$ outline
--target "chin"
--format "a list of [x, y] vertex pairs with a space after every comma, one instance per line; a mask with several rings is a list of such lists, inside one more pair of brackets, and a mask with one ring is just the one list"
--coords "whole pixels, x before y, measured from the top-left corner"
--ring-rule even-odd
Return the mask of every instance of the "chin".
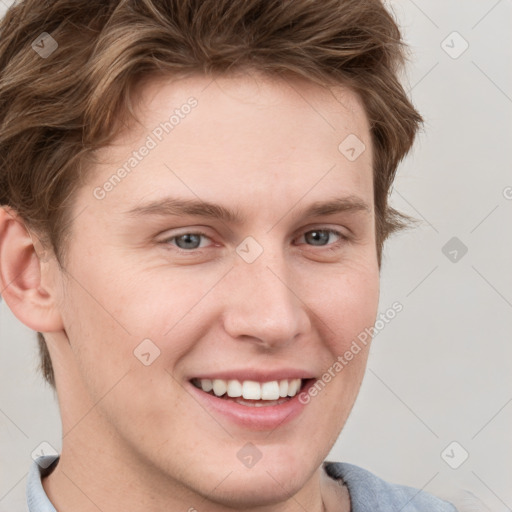
[[220, 484], [214, 491], [210, 489], [207, 497], [210, 501], [239, 510], [259, 507], [276, 505], [287, 500], [298, 492], [304, 485], [307, 475], [298, 474], [296, 469], [289, 466], [277, 472], [267, 471], [265, 468], [235, 471], [222, 479], [217, 475]]
[[246, 467], [238, 458], [230, 459], [227, 455], [219, 458], [224, 464], [208, 464], [209, 475], [204, 478], [209, 483], [213, 482], [207, 492], [211, 493], [211, 500], [228, 505], [238, 510], [267, 505], [273, 505], [287, 500], [305, 486], [316, 470], [316, 457], [310, 458], [309, 462], [304, 450], [292, 445], [266, 446], [259, 444], [261, 448], [261, 458], [250, 467]]

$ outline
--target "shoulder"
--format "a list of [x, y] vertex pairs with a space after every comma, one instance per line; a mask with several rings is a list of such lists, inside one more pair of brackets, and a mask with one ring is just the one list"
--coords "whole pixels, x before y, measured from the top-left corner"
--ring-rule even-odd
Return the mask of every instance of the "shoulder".
[[332, 478], [343, 480], [348, 489], [350, 495], [352, 512], [443, 512], [456, 512], [455, 506], [424, 491], [411, 487], [390, 483], [383, 480], [369, 471], [351, 464], [325, 461], [324, 467], [327, 474]]

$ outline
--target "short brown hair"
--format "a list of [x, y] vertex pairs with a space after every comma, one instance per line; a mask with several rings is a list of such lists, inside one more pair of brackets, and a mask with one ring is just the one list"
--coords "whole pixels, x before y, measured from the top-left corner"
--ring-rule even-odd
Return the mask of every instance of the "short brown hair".
[[[404, 62], [404, 49], [399, 28], [380, 0], [24, 0], [11, 7], [0, 24], [0, 203], [13, 208], [30, 229], [53, 251], [59, 265], [65, 260], [66, 238], [72, 223], [69, 214], [74, 194], [85, 181], [93, 151], [108, 144], [119, 131], [121, 114], [130, 113], [130, 96], [141, 79], [154, 75], [184, 76], [194, 73], [221, 75], [245, 68], [264, 72], [269, 76], [293, 75], [326, 86], [345, 85], [361, 97], [370, 124], [374, 158], [373, 164], [377, 254], [380, 268], [383, 243], [391, 233], [406, 225], [407, 218], [388, 205], [388, 198], [398, 165], [412, 145], [422, 119], [407, 97], [398, 76]], [[38, 333], [43, 376], [54, 387], [53, 369], [43, 335]], [[49, 56], [36, 52], [46, 44], [52, 43], [55, 51]]]

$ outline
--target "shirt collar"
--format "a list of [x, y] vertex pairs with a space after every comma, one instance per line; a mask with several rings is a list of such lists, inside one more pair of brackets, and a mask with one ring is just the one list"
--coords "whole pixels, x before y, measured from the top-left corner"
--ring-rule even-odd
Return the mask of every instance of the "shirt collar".
[[43, 487], [42, 482], [42, 478], [46, 476], [52, 472], [56, 465], [58, 460], [58, 456], [50, 455], [39, 457], [33, 462], [29, 472], [27, 480], [26, 495], [29, 512], [56, 512], [55, 508], [49, 500]]

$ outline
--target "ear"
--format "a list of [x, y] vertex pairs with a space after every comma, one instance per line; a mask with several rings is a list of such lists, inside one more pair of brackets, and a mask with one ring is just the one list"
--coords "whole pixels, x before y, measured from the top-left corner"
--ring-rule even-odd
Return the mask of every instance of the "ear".
[[52, 332], [62, 330], [63, 326], [62, 320], [56, 305], [55, 295], [50, 278], [50, 261], [41, 261], [36, 251], [35, 243], [42, 249], [41, 245], [34, 241], [25, 225], [13, 209], [4, 206], [0, 208], [0, 291], [3, 298], [15, 316], [24, 324], [35, 331], [44, 332]]

